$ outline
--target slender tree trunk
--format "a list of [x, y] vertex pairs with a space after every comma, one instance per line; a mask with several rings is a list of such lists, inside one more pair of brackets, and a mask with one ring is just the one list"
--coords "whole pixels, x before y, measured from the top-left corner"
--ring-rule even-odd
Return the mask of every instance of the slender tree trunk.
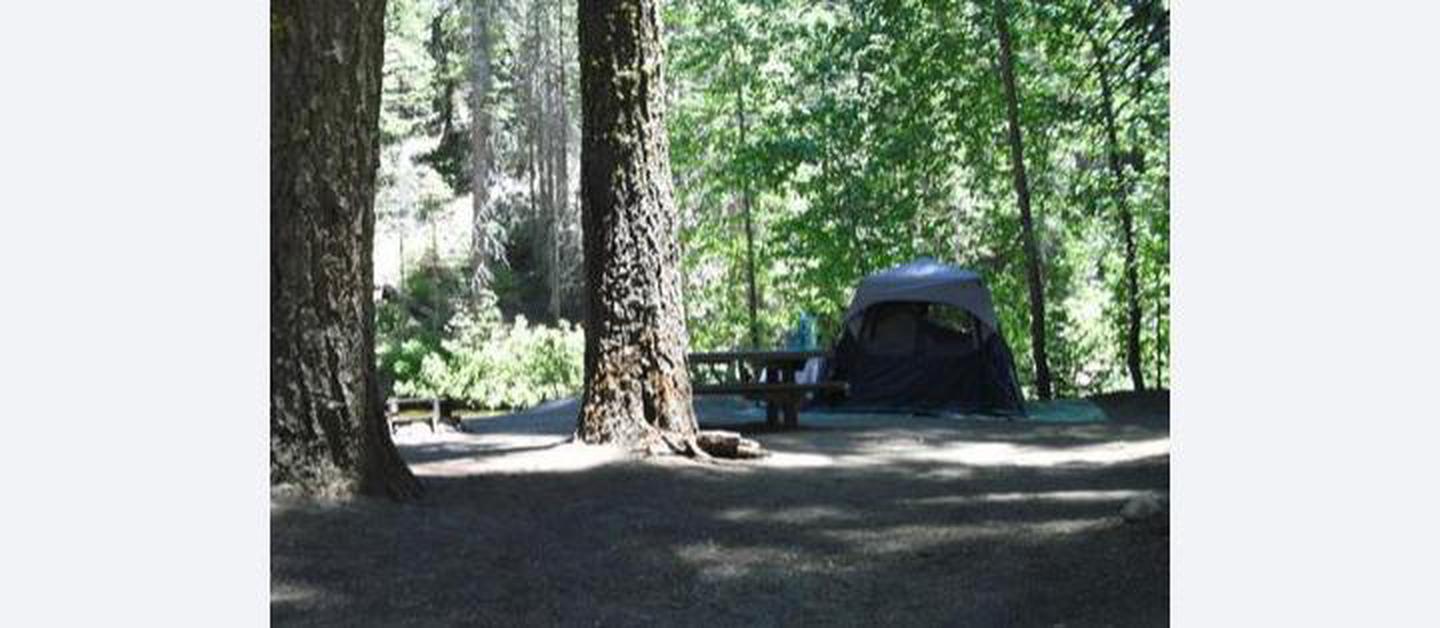
[[1165, 361], [1165, 354], [1162, 342], [1162, 298], [1157, 296], [1155, 302], [1155, 349], [1156, 367], [1154, 384], [1158, 388], [1163, 388], [1164, 384], [1163, 379], [1163, 372]]
[[587, 443], [616, 443], [645, 448], [662, 440], [672, 448], [693, 450], [697, 430], [687, 367], [687, 337], [681, 291], [678, 215], [674, 206], [665, 119], [662, 30], [657, 0], [594, 0], [580, 4], [579, 48], [582, 103], [581, 191], [586, 283], [586, 340], [583, 401], [578, 420], [578, 436]]
[[554, 246], [551, 259], [555, 274], [551, 295], [551, 316], [558, 320], [561, 315], [562, 292], [565, 274], [563, 264], [562, 249], [564, 241], [564, 228], [569, 220], [569, 188], [570, 182], [568, 164], [569, 125], [566, 66], [568, 61], [566, 43], [568, 39], [564, 4], [557, 1], [557, 73], [556, 98], [557, 112], [556, 121], [558, 129], [556, 134], [557, 142], [556, 225]]
[[542, 204], [541, 225], [544, 229], [535, 240], [536, 250], [535, 258], [543, 272], [546, 302], [545, 312], [549, 314], [549, 295], [554, 283], [554, 270], [549, 257], [553, 247], [555, 229], [554, 210], [553, 111], [553, 87], [551, 51], [554, 41], [549, 13], [551, 4], [549, 0], [537, 0], [537, 29], [540, 54], [537, 66], [539, 73], [540, 118], [537, 125], [540, 130], [541, 192]]
[[540, 145], [541, 131], [540, 126], [543, 119], [543, 110], [539, 85], [540, 79], [538, 75], [540, 35], [538, 29], [538, 3], [532, 3], [530, 20], [531, 24], [530, 52], [531, 62], [526, 73], [526, 92], [529, 117], [526, 126], [526, 147], [528, 163], [529, 195], [532, 215], [539, 215], [542, 204], [540, 198]]
[[471, 43], [472, 100], [471, 104], [472, 192], [472, 283], [477, 292], [488, 290], [492, 276], [491, 265], [496, 257], [487, 231], [492, 221], [489, 198], [489, 179], [493, 158], [490, 139], [491, 133], [491, 114], [489, 104], [491, 81], [491, 0], [471, 0]]
[[384, 2], [346, 3], [275, 0], [271, 5], [271, 190], [270, 194], [271, 294], [271, 482], [296, 485], [316, 493], [343, 490], [405, 498], [419, 495], [420, 485], [395, 450], [381, 407], [374, 360], [373, 245], [374, 226], [373, 195], [379, 156], [378, 118], [382, 76]]
[[1125, 339], [1126, 359], [1134, 390], [1141, 390], [1145, 388], [1142, 365], [1140, 336], [1142, 323], [1138, 283], [1138, 266], [1133, 225], [1133, 216], [1128, 203], [1128, 188], [1121, 160], [1116, 127], [1111, 81], [1106, 54], [1092, 37], [1091, 44], [1097, 63], [1102, 94], [1102, 114], [1104, 126], [1108, 164], [1111, 171], [1124, 251], [1124, 273], [1127, 320]]
[[[1157, 299], [1157, 323], [1156, 336], [1158, 369], [1169, 363], [1168, 344], [1168, 320], [1165, 320], [1164, 331], [1165, 343], [1161, 343], [1162, 328], [1160, 319], [1168, 314], [1169, 285], [1165, 283], [1160, 283]], [[1162, 178], [1163, 203], [1162, 208], [1165, 215], [1169, 215], [1170, 207], [1170, 152], [1167, 144], [1164, 174]], [[1163, 274], [1168, 272], [1168, 255], [1161, 261], [1165, 264], [1156, 270], [1157, 278]], [[1171, 383], [1168, 379], [1162, 382], [1161, 375], [1163, 371], [1157, 370], [1156, 385], [1162, 387]]]
[[560, 33], [553, 29], [560, 23], [552, 19], [553, 10], [559, 9], [559, 1], [541, 0], [540, 32], [544, 34], [540, 66], [541, 76], [540, 88], [544, 114], [539, 126], [544, 130], [542, 142], [544, 167], [544, 225], [546, 229], [546, 237], [537, 239], [543, 248], [536, 257], [546, 272], [546, 313], [553, 320], [559, 317], [559, 296], [560, 274], [556, 258], [560, 240], [559, 186], [560, 177], [556, 162], [556, 122], [557, 118], [556, 79], [556, 49], [560, 41]]
[[1039, 253], [1033, 224], [1018, 108], [1018, 99], [1013, 62], [1011, 41], [1005, 0], [995, 0], [994, 19], [1000, 46], [1000, 66], [1005, 94], [1009, 141], [1013, 176], [1021, 220], [1023, 244], [1026, 256], [1026, 269], [1031, 315], [1030, 327], [1035, 365], [1037, 394], [1042, 399], [1052, 398], [1052, 382], [1045, 346], [1045, 315], [1044, 292], [1040, 267]]
[[[741, 199], [746, 251], [746, 267], [747, 295], [750, 335], [750, 347], [756, 349], [760, 348], [760, 333], [758, 321], [758, 304], [759, 298], [756, 281], [756, 268], [754, 252], [754, 236], [752, 206], [752, 193], [748, 176], [744, 176], [741, 187]], [[743, 78], [737, 78], [736, 101], [735, 112], [739, 135], [739, 145], [742, 151], [747, 144], [747, 125]], [[738, 65], [735, 61], [735, 54], [732, 46], [730, 57], [733, 65]]]

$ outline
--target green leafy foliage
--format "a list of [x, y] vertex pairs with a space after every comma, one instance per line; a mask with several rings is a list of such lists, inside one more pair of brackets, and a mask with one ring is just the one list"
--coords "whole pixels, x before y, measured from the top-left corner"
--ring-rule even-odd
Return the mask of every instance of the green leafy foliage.
[[500, 321], [492, 314], [466, 313], [452, 320], [449, 337], [442, 341], [440, 350], [426, 352], [416, 374], [397, 383], [396, 392], [403, 395], [422, 396], [436, 395], [465, 401], [477, 407], [493, 409], [518, 409], [576, 394], [581, 384], [584, 338], [579, 327], [563, 321], [554, 327], [530, 325], [522, 315], [509, 324]]
[[[744, 294], [745, 256], [737, 199], [748, 186], [754, 196], [758, 239], [755, 271], [762, 287], [761, 325], [771, 343], [802, 311], [820, 316], [823, 339], [832, 337], [855, 284], [866, 274], [925, 255], [980, 271], [992, 289], [1002, 325], [1027, 388], [1033, 375], [1020, 229], [1005, 139], [1005, 106], [998, 72], [992, 1], [932, 0], [820, 3], [797, 0], [678, 0], [669, 6], [672, 100], [670, 128], [678, 201], [685, 218], [686, 298], [693, 346], [706, 350], [743, 346], [748, 322]], [[1117, 190], [1134, 218], [1142, 314], [1142, 356], [1152, 384], [1168, 383], [1168, 7], [1152, 0], [1117, 3], [1064, 0], [1057, 2], [1009, 2], [1020, 111], [1046, 298], [1046, 341], [1058, 392], [1073, 395], [1126, 386], [1124, 343], [1126, 300]], [[1117, 88], [1116, 120], [1125, 169], [1119, 182], [1107, 166], [1096, 41], [1105, 55], [1107, 77]], [[748, 133], [739, 134], [742, 111]]]
[[503, 321], [493, 299], [469, 294], [461, 267], [433, 260], [409, 277], [403, 289], [386, 295], [377, 308], [377, 363], [383, 378], [392, 383], [392, 394], [403, 396], [440, 396], [460, 400], [475, 407], [494, 409], [519, 409], [577, 393], [581, 382], [584, 339], [581, 327], [562, 320], [554, 325], [534, 325], [519, 315], [509, 322]]
[[[1025, 261], [1009, 153], [993, 0], [889, 0], [815, 3], [808, 0], [675, 0], [666, 5], [668, 120], [676, 203], [681, 216], [685, 307], [692, 351], [748, 347], [750, 320], [746, 279], [754, 264], [761, 345], [777, 348], [801, 314], [817, 316], [820, 343], [832, 342], [856, 283], [866, 274], [925, 255], [970, 268], [985, 276], [1025, 387], [1034, 375]], [[573, 195], [579, 156], [573, 2], [522, 0], [492, 5], [491, 87], [485, 101], [492, 114], [491, 220], [471, 225], [471, 4], [466, 0], [393, 0], [387, 4], [386, 73], [381, 119], [384, 147], [376, 209], [386, 241], [384, 267], [398, 296], [379, 305], [380, 364], [397, 389], [441, 391], [490, 405], [522, 406], [558, 393], [578, 370], [578, 329], [562, 320], [583, 317], [577, 200]], [[1127, 387], [1126, 340], [1132, 300], [1138, 304], [1142, 366], [1149, 386], [1169, 383], [1169, 10], [1164, 0], [1006, 0], [1013, 45], [1019, 111], [1045, 298], [1045, 341], [1057, 393], [1075, 395]], [[495, 237], [501, 252], [484, 295], [465, 285], [472, 228]], [[1131, 216], [1138, 291], [1129, 293], [1122, 214]], [[569, 166], [568, 188], [556, 193], [561, 162]], [[753, 261], [745, 238], [747, 208], [754, 236]], [[1107, 107], [1102, 78], [1114, 89]], [[1107, 118], [1116, 130], [1113, 144], [1106, 133]]]

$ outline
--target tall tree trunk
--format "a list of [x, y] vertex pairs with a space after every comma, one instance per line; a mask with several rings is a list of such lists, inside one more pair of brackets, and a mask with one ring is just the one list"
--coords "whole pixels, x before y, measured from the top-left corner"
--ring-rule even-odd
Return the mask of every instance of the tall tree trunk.
[[492, 167], [490, 94], [491, 82], [491, 13], [492, 0], [471, 0], [471, 58], [472, 100], [471, 104], [472, 192], [472, 283], [477, 292], [489, 289], [492, 276], [492, 265], [497, 255], [492, 249], [488, 230], [492, 221], [489, 198], [489, 174]]
[[1127, 321], [1125, 338], [1127, 367], [1135, 390], [1145, 389], [1141, 356], [1140, 334], [1142, 325], [1138, 283], [1138, 267], [1132, 215], [1128, 202], [1128, 188], [1121, 160], [1116, 127], [1111, 80], [1107, 58], [1101, 46], [1092, 38], [1090, 43], [1096, 59], [1102, 95], [1102, 114], [1105, 134], [1108, 164], [1111, 171], [1124, 251], [1124, 274]]
[[651, 446], [663, 439], [671, 448], [693, 448], [697, 430], [686, 356], [688, 341], [683, 310], [679, 265], [678, 216], [674, 206], [666, 127], [662, 35], [657, 0], [595, 0], [579, 4], [579, 41], [582, 106], [581, 192], [586, 282], [586, 338], [583, 400], [578, 419], [578, 436], [587, 443], [617, 443], [635, 447]]
[[271, 5], [271, 160], [270, 182], [271, 306], [271, 482], [294, 484], [311, 491], [352, 490], [401, 498], [417, 496], [421, 487], [395, 450], [381, 408], [374, 356], [373, 279], [374, 187], [379, 158], [378, 118], [382, 76], [384, 2], [347, 3], [276, 0]]
[[564, 239], [564, 229], [569, 219], [569, 188], [570, 182], [568, 164], [569, 125], [566, 70], [568, 60], [566, 44], [567, 38], [564, 3], [557, 2], [557, 45], [556, 124], [558, 128], [556, 133], [557, 155], [555, 208], [557, 220], [551, 262], [555, 272], [551, 295], [551, 316], [558, 320], [561, 315], [561, 301], [564, 278], [562, 250]]
[[1157, 296], [1155, 302], [1155, 376], [1154, 385], [1158, 388], [1164, 388], [1163, 373], [1165, 361], [1165, 353], [1162, 342], [1162, 326], [1163, 322], [1162, 313], [1162, 301], [1161, 297]]
[[1013, 62], [1012, 47], [1005, 0], [994, 0], [994, 20], [1000, 47], [1000, 66], [1005, 96], [1012, 170], [1021, 220], [1023, 244], [1026, 256], [1026, 269], [1029, 292], [1031, 322], [1030, 329], [1036, 373], [1037, 394], [1042, 399], [1052, 398], [1052, 382], [1045, 346], [1045, 305], [1038, 247], [1033, 225], [1018, 108], [1018, 99]]
[[[1158, 290], [1156, 307], [1157, 311], [1156, 336], [1157, 368], [1156, 387], [1163, 387], [1172, 382], [1167, 379], [1162, 379], [1163, 367], [1169, 362], [1168, 341], [1168, 313], [1169, 285], [1158, 278], [1168, 272], [1168, 255], [1162, 259], [1163, 270], [1156, 269], [1157, 281], [1160, 285]], [[1165, 168], [1161, 186], [1162, 192], [1162, 211], [1168, 216], [1170, 209], [1170, 152], [1167, 144], [1166, 151]], [[1162, 318], [1164, 318], [1164, 331], [1165, 341], [1162, 345]], [[1168, 238], [1168, 233], [1162, 236]]]
[[552, 320], [558, 319], [558, 290], [560, 279], [558, 257], [561, 229], [558, 201], [559, 195], [558, 133], [557, 62], [561, 35], [557, 29], [559, 22], [555, 15], [559, 8], [559, 0], [541, 0], [540, 28], [542, 34], [541, 89], [544, 114], [540, 122], [543, 131], [542, 154], [544, 173], [543, 184], [545, 236], [536, 240], [544, 247], [536, 258], [545, 272], [545, 314]]
[[529, 52], [530, 62], [527, 66], [525, 91], [527, 108], [529, 116], [526, 122], [526, 149], [528, 162], [527, 167], [530, 208], [532, 215], [539, 215], [541, 205], [540, 194], [540, 147], [541, 131], [540, 124], [543, 119], [543, 106], [539, 84], [538, 68], [540, 61], [539, 49], [541, 38], [538, 29], [538, 2], [532, 2], [529, 8], [530, 14], [529, 18], [530, 24]]
[[[756, 268], [754, 252], [754, 235], [752, 209], [752, 194], [748, 175], [744, 177], [741, 187], [741, 196], [746, 252], [746, 265], [747, 295], [751, 348], [760, 349], [760, 333], [758, 321], [758, 293], [756, 281]], [[739, 145], [742, 151], [747, 143], [747, 125], [743, 78], [738, 78], [737, 82], [736, 99], [736, 114], [739, 136]], [[730, 53], [732, 64], [736, 66], [733, 46]]]

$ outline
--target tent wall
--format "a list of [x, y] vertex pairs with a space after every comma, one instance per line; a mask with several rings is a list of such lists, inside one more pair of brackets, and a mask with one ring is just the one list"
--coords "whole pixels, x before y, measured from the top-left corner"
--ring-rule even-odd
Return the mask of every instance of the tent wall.
[[[943, 410], [965, 412], [1024, 412], [1012, 355], [998, 327], [990, 293], [977, 274], [930, 260], [919, 260], [867, 277], [861, 282], [852, 301], [828, 371], [829, 378], [849, 382], [849, 393], [845, 398], [830, 400], [833, 405], [857, 409], [894, 410]], [[963, 314], [944, 317], [934, 315], [942, 307], [958, 308]]]
[[847, 332], [835, 349], [830, 378], [849, 382], [849, 394], [834, 405], [858, 409], [893, 410], [945, 410], [961, 412], [1021, 412], [1022, 408], [1010, 354], [1001, 336], [993, 333], [979, 340], [957, 336], [946, 339], [925, 338], [926, 321], [919, 319], [909, 344], [914, 349], [907, 352], [896, 351], [900, 338], [880, 336], [880, 343]]

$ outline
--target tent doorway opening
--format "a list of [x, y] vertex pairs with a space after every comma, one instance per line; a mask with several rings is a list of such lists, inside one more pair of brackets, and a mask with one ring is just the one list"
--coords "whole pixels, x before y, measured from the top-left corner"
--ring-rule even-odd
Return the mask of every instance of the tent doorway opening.
[[1022, 400], [1016, 380], [1012, 355], [1000, 331], [988, 290], [975, 273], [929, 260], [921, 260], [869, 276], [857, 288], [829, 366], [829, 379], [847, 381], [850, 389], [846, 398], [828, 400], [836, 408], [878, 411], [941, 411], [1010, 414], [1023, 412]]

